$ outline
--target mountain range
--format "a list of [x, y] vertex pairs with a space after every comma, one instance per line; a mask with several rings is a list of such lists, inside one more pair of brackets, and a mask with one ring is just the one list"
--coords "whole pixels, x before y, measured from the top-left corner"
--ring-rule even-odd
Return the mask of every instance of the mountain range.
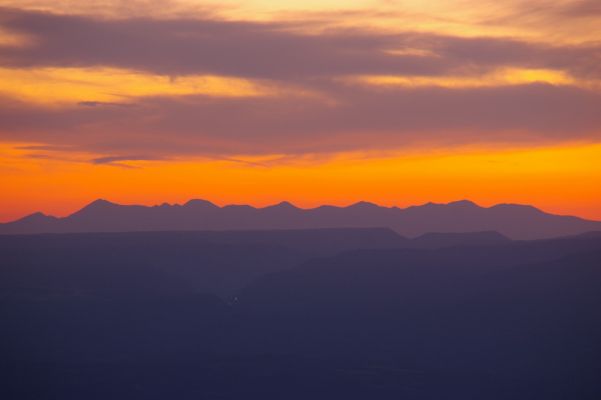
[[380, 206], [369, 202], [361, 202], [345, 207], [325, 205], [309, 209], [299, 208], [288, 202], [284, 202], [259, 209], [248, 205], [228, 205], [220, 207], [206, 200], [191, 200], [182, 205], [165, 203], [157, 206], [123, 205], [99, 199], [68, 216], [61, 219], [38, 212], [12, 222], [0, 224], [0, 234], [70, 233], [83, 232], [183, 231], [196, 230], [254, 230], [387, 227], [405, 237], [416, 237], [428, 233], [471, 232], [494, 231], [510, 238], [524, 240], [557, 237], [601, 230], [601, 221], [586, 220], [578, 217], [549, 214], [529, 205], [499, 204], [489, 207], [482, 207], [468, 200], [464, 200], [443, 204], [430, 203], [405, 208]]

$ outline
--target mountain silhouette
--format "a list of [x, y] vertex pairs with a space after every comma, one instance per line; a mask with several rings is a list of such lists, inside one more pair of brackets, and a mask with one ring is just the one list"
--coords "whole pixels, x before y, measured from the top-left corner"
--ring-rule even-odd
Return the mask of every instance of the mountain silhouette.
[[[556, 237], [577, 234], [601, 229], [601, 222], [582, 219], [577, 217], [548, 214], [532, 206], [511, 204], [500, 204], [490, 207], [482, 207], [470, 201], [465, 200], [442, 204], [431, 203], [405, 208], [379, 206], [373, 203], [361, 202], [345, 207], [326, 205], [310, 209], [301, 209], [288, 202], [284, 202], [258, 209], [247, 205], [231, 205], [220, 207], [206, 200], [194, 199], [182, 205], [165, 204], [154, 206], [122, 205], [99, 199], [89, 204], [80, 210], [64, 218], [57, 218], [36, 213], [16, 221], [0, 224], [0, 234], [11, 234], [90, 232], [165, 231], [200, 230], [263, 230], [286, 229], [356, 228], [387, 227], [406, 237], [417, 237], [431, 232], [444, 233], [463, 233], [493, 231], [512, 239], [532, 239]], [[434, 240], [430, 237], [421, 240]]]

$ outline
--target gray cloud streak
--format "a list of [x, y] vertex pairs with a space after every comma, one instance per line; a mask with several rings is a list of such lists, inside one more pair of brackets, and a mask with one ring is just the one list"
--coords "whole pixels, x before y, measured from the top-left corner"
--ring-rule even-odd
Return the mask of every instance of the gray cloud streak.
[[[0, 47], [0, 65], [23, 67], [48, 66], [78, 67], [85, 66], [109, 66], [136, 69], [164, 75], [211, 74], [277, 80], [303, 80], [321, 77], [361, 74], [392, 74], [437, 76], [452, 73], [470, 72], [474, 69], [486, 70], [506, 66], [565, 69], [578, 76], [601, 77], [601, 48], [600, 44], [552, 46], [504, 38], [465, 38], [413, 32], [394, 34], [353, 30], [331, 30], [319, 35], [295, 33], [287, 24], [221, 21], [214, 19], [176, 19], [162, 20], [146, 18], [115, 19], [95, 19], [90, 17], [56, 15], [39, 12], [27, 12], [4, 8], [1, 12], [0, 25], [8, 30], [34, 37], [35, 44], [28, 47]], [[394, 54], [387, 51], [395, 49], [418, 49], [430, 51], [431, 55]]]
[[392, 146], [401, 147], [421, 142], [437, 143], [442, 146], [457, 143], [551, 143], [574, 140], [601, 140], [601, 93], [572, 87], [559, 87], [543, 84], [517, 86], [470, 89], [424, 88], [379, 90], [346, 86], [329, 86], [329, 94], [339, 100], [331, 105], [316, 101], [311, 97], [232, 99], [190, 96], [183, 100], [166, 97], [146, 98], [132, 108], [106, 107], [78, 107], [57, 110], [31, 107], [26, 104], [14, 105], [10, 108], [0, 107], [0, 138], [4, 140], [21, 140], [71, 146], [117, 157], [142, 154], [158, 157], [185, 155], [200, 155], [226, 157], [237, 154], [304, 154], [366, 149], [388, 149]]

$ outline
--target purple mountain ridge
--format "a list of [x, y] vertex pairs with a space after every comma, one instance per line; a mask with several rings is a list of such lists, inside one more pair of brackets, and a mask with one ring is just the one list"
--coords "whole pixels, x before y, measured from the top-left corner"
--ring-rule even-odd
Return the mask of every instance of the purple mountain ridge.
[[513, 239], [539, 239], [578, 234], [601, 230], [601, 221], [593, 221], [571, 216], [563, 216], [546, 213], [532, 206], [513, 204], [500, 204], [490, 207], [482, 207], [468, 200], [464, 200], [443, 204], [430, 203], [404, 208], [379, 206], [373, 203], [361, 202], [345, 207], [325, 205], [309, 209], [303, 209], [287, 202], [261, 208], [244, 205], [229, 205], [221, 207], [203, 199], [193, 199], [182, 205], [166, 203], [154, 206], [122, 205], [99, 199], [63, 219], [36, 213], [12, 222], [0, 224], [0, 234], [17, 234], [91, 232], [165, 231], [208, 230], [253, 230], [387, 227], [405, 237], [416, 237], [429, 233], [461, 233], [494, 231]]

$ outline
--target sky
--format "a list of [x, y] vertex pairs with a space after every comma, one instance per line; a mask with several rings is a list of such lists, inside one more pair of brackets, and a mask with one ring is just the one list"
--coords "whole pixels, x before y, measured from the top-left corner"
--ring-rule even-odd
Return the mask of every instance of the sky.
[[192, 198], [205, 198], [217, 204], [248, 204], [262, 206], [286, 200], [304, 208], [324, 204], [347, 205], [361, 200], [396, 207], [468, 199], [487, 207], [499, 203], [530, 204], [549, 212], [601, 220], [601, 3], [597, 0], [476, 0], [348, 1], [326, 0], [283, 1], [105, 0], [0, 0], [0, 222], [13, 220], [38, 210], [55, 216], [65, 216], [98, 197], [129, 204], [181, 203]]

